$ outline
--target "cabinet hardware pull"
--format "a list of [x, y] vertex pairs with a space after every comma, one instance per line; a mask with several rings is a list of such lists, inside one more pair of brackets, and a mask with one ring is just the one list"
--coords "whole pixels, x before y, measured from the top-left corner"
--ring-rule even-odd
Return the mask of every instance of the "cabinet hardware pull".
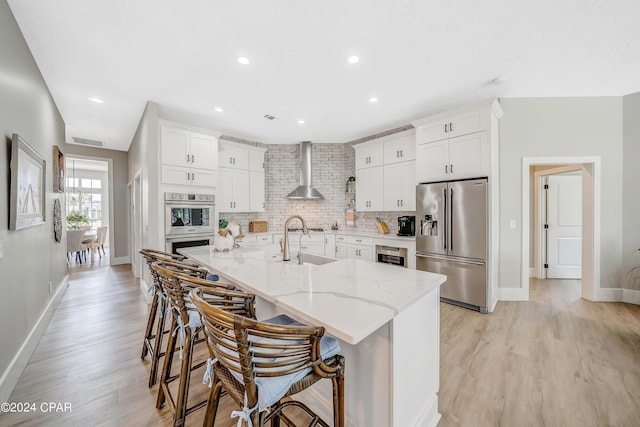
[[399, 201], [398, 199], [397, 202], [397, 206], [400, 206]]
[[186, 162], [189, 163], [189, 154], [186, 154]]
[[191, 179], [194, 180], [195, 180], [195, 176], [194, 173], [191, 173]]
[[450, 168], [451, 173], [455, 172], [453, 170], [453, 166], [451, 163]]
[[187, 179], [189, 182], [190, 179], [190, 175], [188, 171], [187, 173]]
[[400, 206], [403, 206], [403, 200], [400, 200]]
[[445, 124], [445, 133], [448, 133], [448, 129], [447, 131], [448, 127], [448, 124]]
[[232, 157], [229, 157], [229, 164], [232, 164]]
[[230, 208], [233, 208], [233, 202], [230, 202]]
[[449, 128], [450, 132], [454, 132], [453, 131], [452, 123], [449, 123]]
[[194, 159], [194, 155], [191, 155], [191, 161], [193, 164], [195, 160]]
[[401, 157], [400, 156], [400, 152], [398, 149], [396, 153], [397, 158]]
[[447, 175], [448, 171], [448, 165], [445, 165], [445, 172]]
[[403, 157], [403, 150], [400, 150], [400, 157]]

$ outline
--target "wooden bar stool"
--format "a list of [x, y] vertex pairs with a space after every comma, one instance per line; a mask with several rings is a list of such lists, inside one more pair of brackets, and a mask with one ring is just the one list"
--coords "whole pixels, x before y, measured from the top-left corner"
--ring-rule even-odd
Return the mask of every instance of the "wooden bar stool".
[[175, 261], [176, 258], [165, 258], [161, 252], [148, 250], [147, 255], [154, 260], [150, 266], [151, 275], [154, 282], [153, 286], [154, 298], [151, 307], [144, 340], [142, 354], [146, 356], [147, 352], [151, 354], [151, 366], [148, 386], [153, 387], [157, 382], [159, 362], [164, 355], [162, 348], [163, 338], [169, 331], [166, 327], [166, 312], [168, 307], [165, 292], [159, 279], [157, 273], [153, 268], [153, 262], [161, 263], [164, 267], [172, 271], [204, 278], [208, 273], [208, 271], [194, 264], [187, 263], [183, 261]]
[[[188, 276], [172, 270], [165, 268], [166, 262], [157, 262], [152, 265], [167, 296], [168, 308], [171, 312], [171, 328], [173, 332], [168, 339], [160, 382], [156, 407], [160, 408], [167, 402], [173, 414], [173, 420], [174, 426], [179, 426], [184, 424], [186, 416], [208, 404], [206, 399], [189, 407], [188, 402], [191, 372], [205, 365], [207, 361], [193, 362], [194, 345], [205, 340], [196, 340], [196, 336], [203, 329], [199, 314], [189, 299], [188, 294], [195, 287], [202, 289], [203, 299], [213, 306], [217, 306], [235, 313], [239, 313], [245, 316], [254, 317], [254, 306], [255, 296], [237, 290], [231, 285], [227, 285], [192, 276]], [[179, 374], [171, 375], [175, 350], [179, 347], [181, 361]], [[178, 380], [178, 390], [174, 397], [171, 392], [170, 384]]]
[[310, 426], [330, 426], [300, 401], [281, 400], [302, 391], [321, 379], [331, 379], [333, 388], [333, 426], [344, 427], [344, 357], [338, 354], [340, 348], [336, 339], [323, 333], [325, 328], [303, 325], [284, 315], [263, 322], [223, 310], [208, 303], [201, 289], [193, 289], [189, 296], [201, 315], [211, 356], [207, 362], [212, 372], [214, 385], [209, 398], [204, 426], [214, 425], [221, 389], [225, 390], [243, 409], [230, 414], [256, 427], [262, 427], [271, 420], [273, 426], [279, 426], [281, 420], [290, 426], [295, 424], [282, 412], [287, 406], [298, 406], [310, 417]]

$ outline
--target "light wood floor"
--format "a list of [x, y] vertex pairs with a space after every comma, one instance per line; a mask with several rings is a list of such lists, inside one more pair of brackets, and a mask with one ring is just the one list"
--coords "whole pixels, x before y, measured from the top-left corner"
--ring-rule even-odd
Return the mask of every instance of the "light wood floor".
[[[500, 302], [494, 313], [487, 315], [441, 303], [441, 353], [440, 400], [441, 426], [640, 426], [640, 307], [621, 303], [593, 303], [579, 298], [579, 281], [531, 281], [531, 302]], [[38, 408], [42, 402], [71, 403], [71, 412], [52, 413], [6, 414], [0, 416], [0, 426], [151, 426], [171, 424], [168, 409], [155, 410], [157, 387], [147, 389], [149, 362], [139, 358], [148, 307], [127, 265], [119, 267], [72, 265], [69, 288], [11, 397], [12, 402], [35, 402]], [[216, 425], [234, 427], [237, 421], [226, 418], [234, 406], [226, 396], [222, 403]], [[204, 397], [208, 389], [200, 384], [201, 372], [195, 372], [193, 399]], [[201, 425], [203, 410], [187, 417], [187, 426]]]

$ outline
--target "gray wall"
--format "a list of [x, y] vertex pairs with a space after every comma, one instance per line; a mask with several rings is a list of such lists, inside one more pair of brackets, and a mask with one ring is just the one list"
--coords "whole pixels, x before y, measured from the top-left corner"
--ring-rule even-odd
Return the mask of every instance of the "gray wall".
[[[127, 205], [128, 161], [128, 152], [81, 146], [73, 144], [64, 144], [63, 152], [66, 156], [75, 154], [89, 157], [105, 159], [111, 159], [113, 166], [113, 188], [108, 189], [113, 195], [113, 202], [114, 218], [111, 219], [110, 224], [114, 232], [114, 242], [110, 242], [110, 249], [113, 253], [114, 258], [127, 259], [129, 254], [128, 218]], [[71, 171], [67, 170], [67, 176], [70, 176]]]
[[[504, 114], [500, 121], [500, 255], [499, 286], [505, 288], [520, 288], [522, 205], [522, 157], [600, 156], [602, 169], [601, 226], [601, 288], [620, 287], [620, 268], [622, 261], [622, 183], [623, 142], [622, 127], [622, 97], [590, 97], [586, 98], [508, 98], [500, 99]], [[510, 219], [516, 219], [518, 226], [516, 230], [510, 230], [508, 224]]]
[[[52, 145], [63, 145], [65, 137], [64, 123], [55, 105], [9, 8], [5, 0], [0, 0], [0, 130], [2, 137], [2, 148], [0, 154], [0, 239], [4, 244], [4, 257], [0, 259], [0, 362], [0, 379], [40, 317], [53, 295], [49, 290], [49, 280], [55, 289], [63, 282], [66, 274], [66, 242], [56, 243], [53, 237], [52, 214], [54, 199], [64, 200], [62, 193], [53, 193], [52, 162]], [[18, 231], [8, 231], [10, 140], [13, 133], [19, 133], [46, 161], [46, 223]]]
[[640, 268], [631, 273], [627, 274], [632, 268], [640, 266], [640, 192], [639, 188], [640, 180], [640, 92], [623, 97], [624, 114], [623, 119], [624, 145], [623, 172], [623, 190], [624, 194], [622, 210], [623, 220], [623, 233], [622, 242], [623, 264], [622, 272], [625, 276], [623, 287], [635, 290], [640, 290]]

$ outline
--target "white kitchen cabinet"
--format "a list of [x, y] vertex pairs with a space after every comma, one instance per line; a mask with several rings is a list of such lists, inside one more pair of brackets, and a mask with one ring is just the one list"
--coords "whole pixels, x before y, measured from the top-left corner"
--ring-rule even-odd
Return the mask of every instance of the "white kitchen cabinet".
[[336, 248], [336, 238], [335, 234], [325, 233], [324, 238], [325, 242], [324, 243], [324, 256], [335, 258]]
[[396, 163], [384, 166], [384, 187], [383, 192], [384, 198], [383, 211], [414, 211], [416, 208], [416, 161], [412, 160], [413, 161]]
[[374, 167], [358, 170], [356, 172], [357, 191], [356, 198], [356, 210], [361, 211], [383, 211], [383, 198], [384, 174], [383, 166]]
[[265, 176], [264, 172], [258, 172], [251, 170], [249, 173], [249, 192], [250, 190], [249, 211], [252, 212], [265, 212]]
[[225, 141], [221, 141], [219, 145], [220, 146], [219, 157], [219, 166], [229, 168], [236, 169], [249, 170], [249, 150], [239, 144], [235, 144]]
[[249, 170], [239, 170], [221, 167], [219, 170], [219, 181], [216, 204], [216, 209], [220, 212], [249, 212], [250, 201], [249, 197], [250, 179]]
[[[415, 210], [415, 201], [409, 194], [416, 185], [415, 176], [415, 166], [416, 148], [414, 130], [409, 130], [376, 139], [354, 146], [356, 153], [356, 181], [357, 185], [356, 206], [356, 211], [400, 211]], [[390, 165], [403, 165], [407, 170], [400, 172], [399, 167], [390, 169]], [[386, 176], [389, 170], [390, 175]]]
[[221, 140], [219, 157], [220, 161], [217, 208], [219, 212], [263, 212], [265, 208], [265, 190], [264, 157], [266, 150], [263, 148], [234, 143]]
[[356, 160], [356, 170], [360, 169], [373, 167], [377, 166], [381, 166], [383, 163], [383, 148], [382, 144], [376, 143], [364, 143], [355, 147], [356, 151], [355, 162]]
[[335, 250], [335, 258], [338, 259], [346, 259], [348, 258], [347, 249], [347, 244], [345, 243], [336, 243]]
[[200, 132], [196, 132], [187, 128], [161, 122], [160, 129], [161, 179], [161, 183], [168, 184], [205, 186], [216, 186], [216, 174], [218, 159], [218, 134], [207, 134]]
[[416, 182], [421, 183], [439, 181], [492, 176], [497, 172], [498, 140], [498, 119], [502, 115], [502, 111], [497, 100], [491, 100], [483, 103], [447, 112], [416, 121], [412, 123], [416, 129]]
[[418, 137], [418, 144], [442, 140], [477, 132], [487, 130], [489, 116], [486, 110], [475, 108], [463, 110], [459, 112], [450, 112], [438, 115], [422, 121], [419, 126]]
[[420, 183], [443, 180], [451, 180], [484, 176], [490, 176], [490, 159], [487, 132], [483, 131], [446, 140], [421, 144], [417, 145], [416, 181]]
[[373, 260], [373, 252], [371, 246], [348, 245], [347, 254], [347, 258], [352, 259], [358, 259], [367, 261], [372, 262]]
[[416, 148], [415, 137], [413, 133], [398, 138], [383, 143], [384, 157], [384, 165], [408, 161], [415, 160], [416, 156]]

